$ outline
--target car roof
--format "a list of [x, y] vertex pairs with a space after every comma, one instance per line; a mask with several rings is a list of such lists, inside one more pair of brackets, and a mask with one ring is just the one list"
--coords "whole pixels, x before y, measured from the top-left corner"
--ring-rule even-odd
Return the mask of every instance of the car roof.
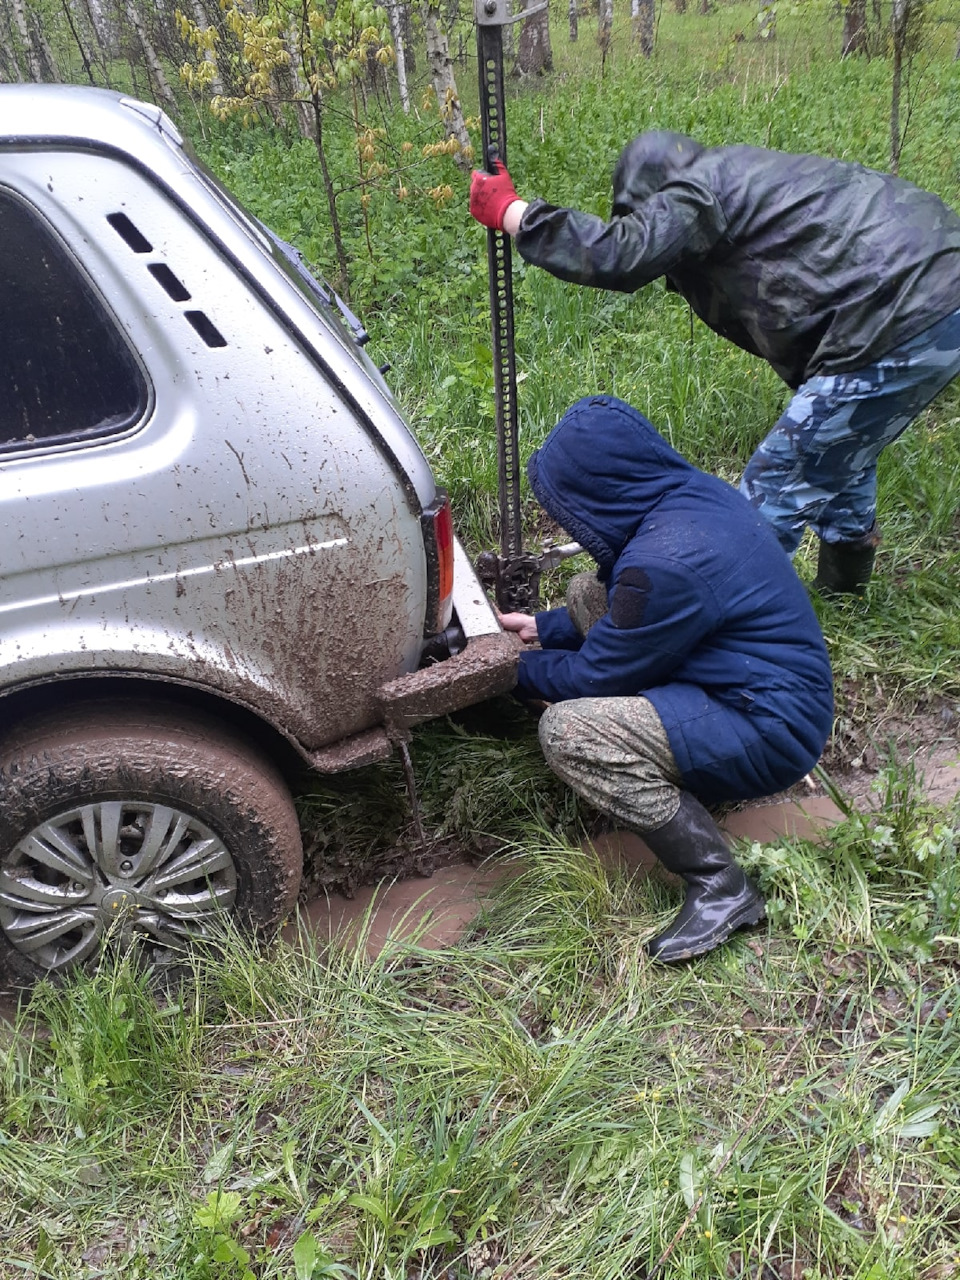
[[79, 85], [16, 84], [0, 86], [0, 145], [11, 142], [40, 144], [49, 141], [85, 146], [106, 147], [124, 152], [144, 163], [164, 167], [162, 157], [169, 163], [170, 145], [178, 148], [183, 144], [180, 133], [160, 108], [115, 91]]

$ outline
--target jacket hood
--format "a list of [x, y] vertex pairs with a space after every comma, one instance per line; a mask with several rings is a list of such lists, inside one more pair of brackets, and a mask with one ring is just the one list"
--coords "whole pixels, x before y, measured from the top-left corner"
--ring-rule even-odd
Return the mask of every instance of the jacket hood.
[[670, 131], [663, 130], [644, 133], [632, 140], [621, 153], [614, 172], [613, 187], [614, 196], [613, 217], [625, 216], [688, 167], [704, 150], [703, 146], [688, 136]]
[[602, 577], [607, 578], [619, 556], [649, 513], [671, 492], [701, 473], [665, 441], [650, 422], [632, 406], [612, 397], [592, 397], [580, 401], [569, 410], [530, 459], [526, 468], [533, 492], [546, 512], [587, 550], [598, 563]]

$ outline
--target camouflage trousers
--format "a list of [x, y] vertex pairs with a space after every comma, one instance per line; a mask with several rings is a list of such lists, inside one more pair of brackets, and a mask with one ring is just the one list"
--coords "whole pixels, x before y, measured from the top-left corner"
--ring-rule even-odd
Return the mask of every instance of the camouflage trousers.
[[656, 830], [676, 816], [683, 784], [665, 731], [653, 704], [641, 696], [574, 699], [548, 705], [539, 722], [539, 738], [548, 766], [565, 782], [593, 806], [628, 827], [642, 832]]
[[851, 373], [811, 378], [798, 389], [778, 422], [757, 449], [744, 471], [739, 490], [772, 525], [784, 549], [792, 555], [799, 545], [806, 524], [826, 543], [853, 542], [870, 532], [876, 519], [876, 463], [883, 448], [894, 440], [960, 371], [960, 309], [872, 364]]
[[[547, 706], [539, 722], [540, 743], [549, 767], [593, 806], [628, 827], [641, 831], [656, 830], [674, 817], [679, 806], [682, 781], [665, 731], [653, 704], [641, 696], [572, 699]], [[583, 636], [607, 609], [606, 589], [593, 573], [577, 574], [568, 585], [566, 607], [574, 624]]]

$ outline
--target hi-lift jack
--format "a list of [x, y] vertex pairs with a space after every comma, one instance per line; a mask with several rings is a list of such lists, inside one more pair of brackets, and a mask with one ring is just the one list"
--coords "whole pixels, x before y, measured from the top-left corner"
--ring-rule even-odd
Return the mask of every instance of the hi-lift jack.
[[[501, 612], [535, 612], [538, 606], [540, 574], [581, 551], [579, 544], [545, 545], [539, 554], [523, 550], [520, 476], [511, 245], [508, 233], [488, 229], [487, 246], [498, 459], [498, 486], [501, 544], [500, 555], [490, 550], [477, 557], [476, 570], [481, 581], [492, 593]], [[514, 17], [509, 14], [508, 0], [475, 0], [483, 155], [487, 170], [493, 173], [498, 159], [507, 164], [506, 127], [502, 27], [525, 19], [547, 7], [547, 0], [539, 0]]]

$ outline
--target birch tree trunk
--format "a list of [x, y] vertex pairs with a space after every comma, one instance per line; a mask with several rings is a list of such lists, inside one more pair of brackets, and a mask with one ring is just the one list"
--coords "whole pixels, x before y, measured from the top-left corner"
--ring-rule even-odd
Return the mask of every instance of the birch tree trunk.
[[45, 70], [45, 78], [52, 82], [60, 82], [60, 77], [56, 61], [44, 35], [41, 17], [39, 12], [34, 12], [29, 15], [31, 20], [30, 24], [31, 36], [36, 46], [42, 64]]
[[656, 16], [655, 7], [655, 0], [641, 0], [641, 50], [646, 57], [652, 57], [654, 52]]
[[866, 0], [846, 0], [843, 11], [843, 25], [841, 58], [860, 53], [865, 53], [867, 49], [866, 26]]
[[[298, 132], [303, 139], [314, 139], [315, 115], [309, 102], [309, 94], [301, 74], [303, 66], [303, 42], [307, 34], [291, 23], [284, 37], [283, 41], [289, 60], [286, 65], [277, 64], [272, 74], [279, 103], [287, 102], [292, 105], [296, 117]], [[277, 108], [282, 115], [282, 105]]]
[[[206, 32], [211, 26], [201, 0], [190, 0], [195, 24], [201, 32]], [[224, 91], [223, 83], [221, 78], [217, 72], [209, 82], [210, 93], [216, 96], [222, 95]], [[215, 68], [217, 63], [213, 51], [205, 48], [203, 52], [203, 60]]]
[[654, 35], [655, 19], [654, 0], [631, 0], [632, 10], [633, 37], [635, 42], [639, 44], [642, 54], [648, 58], [652, 57], [654, 46]]
[[107, 63], [110, 59], [118, 56], [119, 50], [118, 32], [116, 26], [104, 12], [102, 0], [78, 0], [86, 15], [88, 24], [98, 48], [100, 64], [106, 80]]
[[164, 73], [159, 57], [150, 39], [138, 8], [138, 0], [124, 0], [124, 11], [136, 36], [143, 54], [150, 84], [156, 97], [161, 99], [167, 110], [174, 114], [177, 110], [177, 102]]
[[[515, 76], [540, 75], [553, 69], [552, 51], [549, 32], [549, 11], [547, 6], [522, 22], [514, 71]], [[521, 13], [526, 8], [527, 0], [521, 0]]]
[[406, 70], [405, 46], [402, 20], [398, 0], [388, 0], [387, 9], [396, 62], [398, 89], [403, 110], [406, 115], [410, 113], [410, 101]]
[[6, 83], [23, 82], [23, 77], [15, 49], [15, 43], [7, 20], [9, 15], [0, 12], [0, 77]]
[[568, 16], [569, 38], [570, 43], [578, 41], [578, 0], [569, 0], [568, 7]]
[[30, 27], [28, 23], [24, 0], [11, 0], [11, 10], [13, 18], [27, 62], [31, 82], [39, 83], [44, 80], [42, 61], [38, 50], [31, 36]]
[[776, 36], [776, 19], [777, 15], [776, 6], [773, 0], [761, 0], [757, 22], [757, 37], [762, 40], [774, 40]]
[[427, 57], [432, 83], [437, 97], [446, 136], [456, 138], [462, 149], [454, 158], [459, 167], [465, 171], [471, 167], [471, 161], [467, 159], [471, 145], [452, 68], [453, 62], [449, 48], [449, 42], [440, 25], [438, 9], [428, 1], [424, 4], [423, 13]]
[[613, 0], [599, 0], [598, 9], [598, 34], [597, 39], [601, 54], [601, 60], [604, 64], [609, 52], [612, 38], [613, 12]]

